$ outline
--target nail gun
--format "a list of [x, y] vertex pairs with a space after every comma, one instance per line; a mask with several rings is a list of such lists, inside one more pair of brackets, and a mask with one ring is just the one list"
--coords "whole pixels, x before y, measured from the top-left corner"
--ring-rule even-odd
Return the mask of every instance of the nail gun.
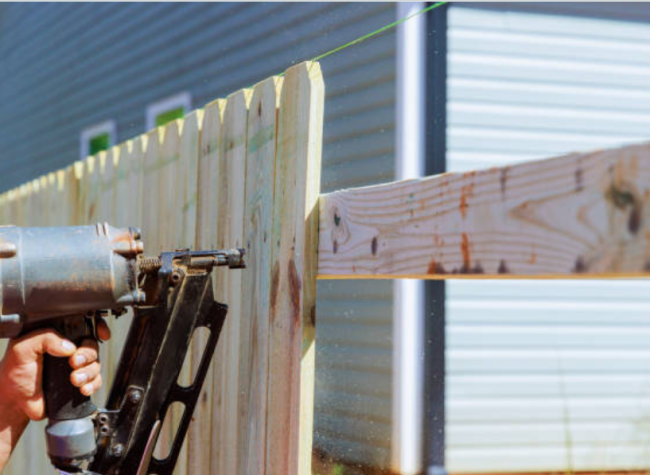
[[[24, 228], [12, 226], [0, 226], [0, 338], [18, 337], [40, 328], [53, 328], [78, 345], [86, 338], [97, 338], [95, 329], [98, 318], [110, 315], [121, 316], [132, 308], [133, 318], [104, 409], [99, 408], [70, 383], [68, 359], [45, 356], [43, 382], [48, 422], [45, 431], [48, 455], [53, 465], [63, 474], [104, 475], [171, 475], [173, 471], [225, 319], [227, 306], [214, 300], [211, 270], [218, 265], [233, 269], [245, 267], [242, 249], [198, 251], [182, 250], [161, 253], [158, 257], [144, 257], [140, 232], [134, 228], [116, 228], [104, 223], [91, 226]], [[206, 327], [209, 335], [193, 381], [187, 388], [177, 383], [195, 329]], [[167, 455], [163, 460], [154, 457], [154, 449], [168, 409], [175, 402], [184, 404], [184, 411]]]

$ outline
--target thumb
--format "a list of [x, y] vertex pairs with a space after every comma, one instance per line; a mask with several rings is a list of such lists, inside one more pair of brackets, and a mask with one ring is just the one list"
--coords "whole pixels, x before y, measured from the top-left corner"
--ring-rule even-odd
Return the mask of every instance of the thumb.
[[43, 331], [35, 333], [31, 339], [33, 351], [37, 354], [41, 354], [42, 355], [46, 353], [52, 356], [59, 357], [67, 357], [72, 355], [76, 351], [76, 346], [71, 342], [63, 337], [54, 330], [43, 330]]

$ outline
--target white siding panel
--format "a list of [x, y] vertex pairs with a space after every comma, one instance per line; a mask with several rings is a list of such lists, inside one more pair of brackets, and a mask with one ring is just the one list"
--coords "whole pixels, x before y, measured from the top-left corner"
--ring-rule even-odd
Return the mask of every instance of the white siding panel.
[[[650, 465], [650, 284], [641, 280], [620, 281], [456, 281], [448, 284], [447, 313], [447, 468], [451, 473], [490, 472], [648, 469]], [[448, 169], [465, 170], [492, 166], [650, 139], [650, 25], [623, 21], [452, 7], [449, 12]]]

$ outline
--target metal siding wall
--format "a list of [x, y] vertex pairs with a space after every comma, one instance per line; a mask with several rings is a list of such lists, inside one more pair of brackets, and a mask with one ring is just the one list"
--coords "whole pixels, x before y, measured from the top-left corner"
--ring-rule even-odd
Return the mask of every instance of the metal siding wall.
[[[147, 104], [183, 90], [191, 91], [194, 108], [281, 71], [292, 64], [314, 56], [395, 20], [395, 5], [375, 3], [333, 3], [44, 4], [19, 4], [0, 4], [0, 190], [11, 187], [78, 160], [78, 136], [83, 128], [111, 118], [117, 122], [118, 143], [143, 132]], [[315, 448], [335, 458], [377, 466], [388, 465], [390, 444], [391, 356], [391, 284], [384, 282], [321, 282], [318, 288]], [[322, 60], [326, 91], [322, 191], [389, 181], [394, 177], [395, 34], [389, 33]], [[43, 437], [31, 428], [23, 443]]]
[[[392, 286], [390, 282], [372, 281], [323, 281], [318, 284], [316, 355], [315, 429], [314, 448], [332, 459], [387, 469], [390, 462], [391, 431], [392, 315]], [[323, 65], [326, 87], [326, 107], [322, 185], [324, 191], [379, 183], [394, 180], [395, 98], [395, 34], [391, 32], [325, 59]], [[337, 38], [340, 43], [395, 20], [395, 5], [385, 4], [371, 22], [366, 14], [356, 19], [348, 18], [354, 33], [349, 30]]]
[[[647, 469], [650, 464], [650, 431], [647, 423], [650, 412], [650, 284], [642, 281], [540, 281], [496, 282], [451, 281], [448, 286], [447, 317], [447, 418], [447, 465], [450, 472], [555, 471]], [[650, 124], [650, 24], [451, 7], [449, 21], [448, 169], [466, 170], [649, 139]]]

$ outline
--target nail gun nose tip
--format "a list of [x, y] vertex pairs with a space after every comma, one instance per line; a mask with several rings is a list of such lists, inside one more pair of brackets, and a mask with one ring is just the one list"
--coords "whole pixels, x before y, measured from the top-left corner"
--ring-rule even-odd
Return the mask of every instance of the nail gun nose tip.
[[133, 238], [137, 240], [141, 239], [141, 232], [140, 228], [136, 227], [129, 227], [130, 231]]

